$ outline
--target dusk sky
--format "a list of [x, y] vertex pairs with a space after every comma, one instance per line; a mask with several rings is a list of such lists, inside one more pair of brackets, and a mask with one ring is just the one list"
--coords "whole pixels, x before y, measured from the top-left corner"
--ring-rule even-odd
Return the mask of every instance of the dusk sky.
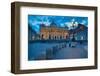
[[83, 17], [69, 16], [57, 16], [43, 15], [28, 15], [28, 23], [31, 27], [32, 29], [38, 33], [39, 33], [40, 28], [40, 24], [42, 24], [42, 23], [46, 25], [44, 26], [50, 26], [50, 25], [52, 21], [55, 22], [56, 26], [61, 27], [65, 27], [65, 26], [69, 27], [69, 29], [73, 28], [71, 27], [73, 22], [75, 22], [75, 24], [76, 28], [79, 23], [81, 24], [85, 24], [83, 25], [88, 26], [88, 17]]

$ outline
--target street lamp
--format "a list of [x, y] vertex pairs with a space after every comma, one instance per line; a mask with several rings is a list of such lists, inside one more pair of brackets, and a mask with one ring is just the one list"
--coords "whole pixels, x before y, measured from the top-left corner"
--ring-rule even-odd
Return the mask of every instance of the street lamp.
[[[72, 31], [72, 40], [74, 43], [75, 39], [75, 34], [74, 36], [75, 31]], [[75, 22], [75, 20], [72, 24], [72, 29], [74, 30], [76, 25]]]

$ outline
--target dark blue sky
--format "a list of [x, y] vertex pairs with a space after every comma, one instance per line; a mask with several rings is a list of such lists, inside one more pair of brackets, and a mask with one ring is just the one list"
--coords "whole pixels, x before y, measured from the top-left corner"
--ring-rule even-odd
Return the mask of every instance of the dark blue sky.
[[44, 26], [50, 26], [50, 24], [52, 21], [55, 22], [56, 26], [63, 27], [68, 26], [70, 30], [72, 25], [72, 24], [74, 21], [77, 27], [77, 24], [80, 24], [78, 23], [83, 24], [86, 26], [88, 26], [88, 17], [84, 17], [70, 16], [54, 16], [50, 15], [52, 16], [48, 15], [28, 15], [28, 23], [31, 27], [34, 31], [35, 30], [38, 34], [40, 29], [40, 24], [42, 24], [42, 23], [46, 25]]

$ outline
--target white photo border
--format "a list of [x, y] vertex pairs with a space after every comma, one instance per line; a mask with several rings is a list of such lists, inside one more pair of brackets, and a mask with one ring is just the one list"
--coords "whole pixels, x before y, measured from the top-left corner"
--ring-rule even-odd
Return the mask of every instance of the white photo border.
[[[95, 19], [94, 21], [95, 17], [95, 13], [94, 10], [87, 10], [71, 9], [64, 9], [58, 8], [60, 9], [55, 8], [51, 8], [39, 7], [28, 7], [24, 6], [20, 8], [20, 69], [22, 70], [37, 69], [52, 68], [70, 67], [74, 67], [87, 66], [93, 66], [95, 65], [94, 60], [95, 60], [94, 57], [94, 51], [95, 53], [94, 47], [95, 49], [94, 44], [94, 35], [95, 37], [94, 33], [95, 21], [94, 23]], [[88, 58], [86, 59], [72, 59], [52, 60], [35, 61], [28, 61], [28, 17], [27, 19], [28, 15], [28, 14], [39, 15], [51, 15], [66, 16], [77, 16], [88, 17]]]

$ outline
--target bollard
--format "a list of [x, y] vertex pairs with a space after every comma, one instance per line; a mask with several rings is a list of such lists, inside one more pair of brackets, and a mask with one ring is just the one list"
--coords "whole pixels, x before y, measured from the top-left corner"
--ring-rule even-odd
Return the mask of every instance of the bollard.
[[61, 46], [59, 44], [59, 50], [61, 50]]
[[46, 50], [46, 59], [52, 59], [53, 55], [53, 49], [50, 49], [50, 48]]
[[54, 46], [53, 49], [53, 54], [54, 54], [58, 51], [56, 46]]

